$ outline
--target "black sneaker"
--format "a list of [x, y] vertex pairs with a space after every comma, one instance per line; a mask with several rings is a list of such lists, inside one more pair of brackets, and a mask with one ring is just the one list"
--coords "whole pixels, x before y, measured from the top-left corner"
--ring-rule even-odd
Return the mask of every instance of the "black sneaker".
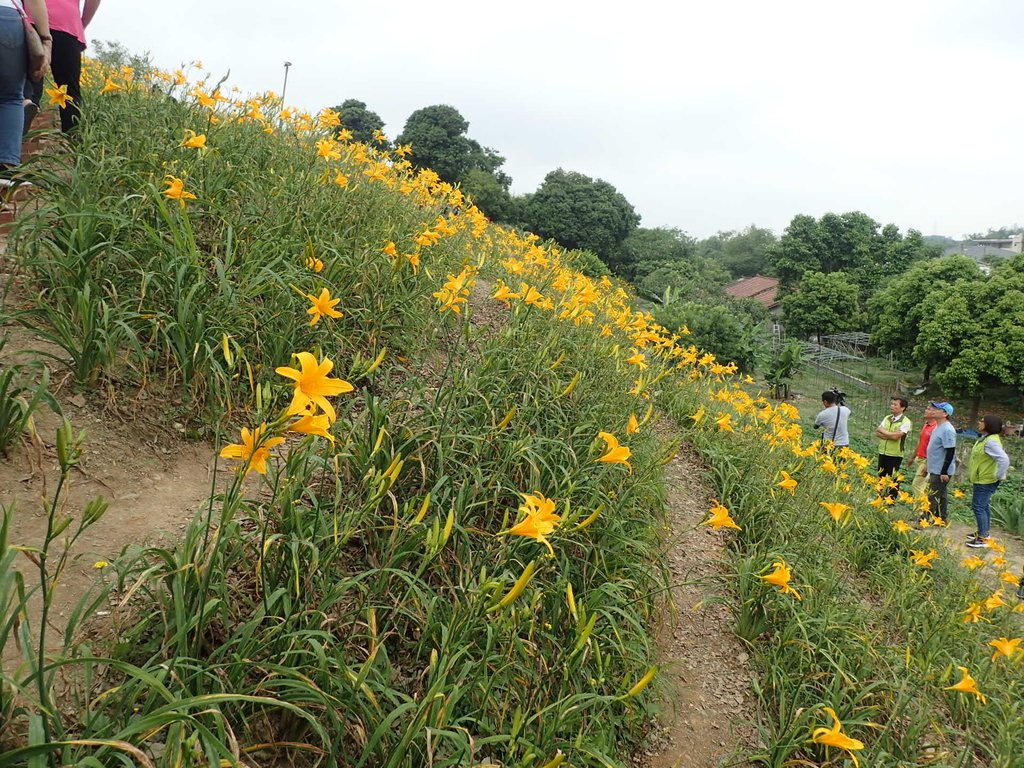
[[966, 542], [966, 547], [977, 548], [988, 548], [988, 539], [980, 537], [973, 537]]
[[979, 535], [977, 531], [976, 532], [970, 533], [966, 535], [966, 540], [969, 541], [973, 539], [979, 538]]

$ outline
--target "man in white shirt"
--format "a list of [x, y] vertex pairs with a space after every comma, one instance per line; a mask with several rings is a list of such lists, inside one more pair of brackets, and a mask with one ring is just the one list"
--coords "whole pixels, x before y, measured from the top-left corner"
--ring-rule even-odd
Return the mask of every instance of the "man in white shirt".
[[814, 427], [823, 429], [822, 438], [826, 445], [830, 443], [837, 447], [845, 447], [849, 445], [848, 420], [851, 412], [849, 408], [839, 403], [840, 395], [836, 390], [830, 390], [822, 393], [821, 399], [824, 407], [815, 418]]

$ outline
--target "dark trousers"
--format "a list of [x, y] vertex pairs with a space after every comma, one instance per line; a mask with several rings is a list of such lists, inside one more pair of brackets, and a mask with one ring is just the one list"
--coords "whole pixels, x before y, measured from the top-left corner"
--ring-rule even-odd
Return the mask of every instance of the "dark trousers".
[[[83, 45], [72, 34], [56, 30], [51, 30], [53, 41], [51, 68], [53, 78], [58, 87], [66, 84], [68, 94], [73, 100], [65, 107], [60, 109], [61, 130], [66, 133], [72, 130], [80, 117], [81, 92], [80, 83]], [[25, 95], [38, 105], [41, 103], [43, 84], [42, 80], [29, 83], [29, 92]]]
[[930, 515], [941, 518], [944, 522], [947, 518], [947, 514], [948, 500], [947, 496], [948, 482], [942, 482], [939, 475], [930, 473], [928, 477], [928, 496], [930, 511]]
[[[902, 456], [896, 456], [878, 455], [878, 473], [879, 477], [894, 477], [900, 468], [903, 458]], [[898, 483], [888, 491], [888, 495], [892, 498], [898, 498], [899, 488]]]

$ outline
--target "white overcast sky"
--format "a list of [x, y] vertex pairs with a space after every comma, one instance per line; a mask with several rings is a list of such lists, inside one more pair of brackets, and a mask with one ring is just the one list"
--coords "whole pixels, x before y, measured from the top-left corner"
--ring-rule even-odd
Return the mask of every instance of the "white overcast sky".
[[794, 215], [861, 210], [881, 222], [951, 236], [1024, 221], [1024, 2], [1020, 0], [862, 0], [856, 4], [800, 0], [669, 0], [614, 3], [521, 0], [515, 3], [392, 0], [385, 3], [280, 0], [104, 0], [88, 35], [99, 40], [118, 41], [169, 70], [195, 58], [245, 91], [281, 90], [285, 60], [292, 61], [286, 102], [311, 111], [357, 97], [385, 119], [388, 136], [397, 136], [411, 111], [434, 104], [451, 104], [470, 122], [469, 136], [503, 154], [516, 194], [534, 190], [548, 171], [560, 167], [604, 179], [621, 191], [642, 216], [642, 227], [674, 226], [698, 237], [755, 224], [781, 232]]

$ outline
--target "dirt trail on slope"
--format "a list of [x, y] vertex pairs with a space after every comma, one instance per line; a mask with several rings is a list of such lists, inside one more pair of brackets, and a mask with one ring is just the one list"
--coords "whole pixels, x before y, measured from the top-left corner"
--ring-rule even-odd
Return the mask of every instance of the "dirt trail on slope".
[[[96, 568], [97, 561], [113, 561], [125, 547], [165, 542], [174, 543], [211, 492], [213, 453], [211, 445], [189, 443], [130, 424], [119, 424], [78, 398], [81, 408], [67, 403], [63, 409], [75, 428], [87, 432], [81, 466], [72, 470], [57, 509], [77, 520], [51, 547], [51, 553], [62, 551], [64, 537], [73, 531], [87, 502], [101, 495], [110, 505], [102, 519], [86, 531], [74, 546], [69, 563], [59, 583], [51, 612], [48, 650], [58, 648], [68, 616], [82, 597], [101, 579], [112, 578], [107, 569]], [[54, 439], [58, 419], [48, 412], [38, 411], [36, 425], [41, 444], [20, 444], [8, 459], [0, 458], [0, 505], [12, 510], [9, 544], [34, 547], [42, 544], [47, 526], [47, 505], [51, 504], [59, 476]], [[38, 572], [27, 556], [17, 558], [15, 567], [25, 575], [27, 589], [38, 584]], [[3, 648], [5, 668], [18, 656], [15, 647]], [[39, 599], [30, 604], [30, 625], [37, 623]]]
[[734, 617], [725, 603], [709, 603], [709, 598], [725, 593], [721, 579], [727, 574], [725, 543], [728, 533], [713, 533], [703, 522], [711, 505], [712, 492], [703, 479], [707, 471], [697, 454], [685, 445], [664, 470], [668, 497], [667, 524], [668, 554], [673, 586], [657, 636], [661, 673], [670, 685], [671, 697], [661, 717], [662, 739], [638, 764], [646, 768], [715, 768], [726, 765], [740, 765], [740, 756], [755, 746], [757, 738], [751, 715], [757, 705], [751, 691], [752, 676], [745, 647], [733, 634]]

